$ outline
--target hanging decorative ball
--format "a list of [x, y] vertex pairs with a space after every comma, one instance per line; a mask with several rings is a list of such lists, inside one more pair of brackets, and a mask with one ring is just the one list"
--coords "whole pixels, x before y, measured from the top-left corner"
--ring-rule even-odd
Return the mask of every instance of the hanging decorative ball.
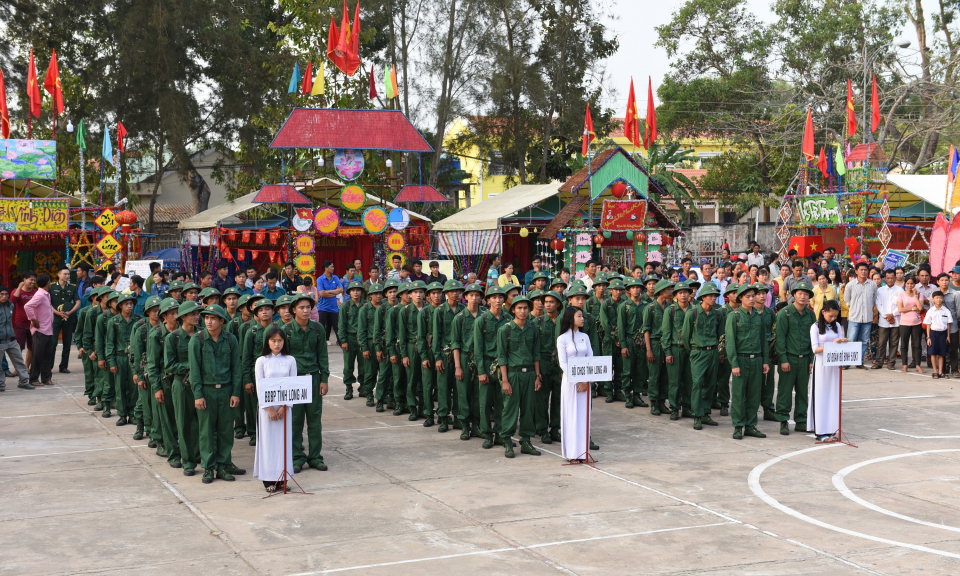
[[605, 239], [607, 239], [611, 238], [611, 232], [609, 231], [603, 231], [603, 233], [602, 234]]
[[136, 223], [137, 219], [136, 215], [131, 211], [127, 210], [123, 210], [115, 215], [115, 221], [120, 224], [129, 226]]
[[647, 239], [647, 235], [641, 232], [636, 235], [635, 236], [638, 241], [643, 242]]
[[632, 241], [634, 240], [634, 232], [632, 231], [628, 231], [626, 234], [626, 236], [627, 240]]
[[556, 250], [554, 251], [559, 251], [559, 240], [557, 239], [553, 239], [550, 244], [551, 249]]
[[626, 184], [622, 182], [617, 182], [611, 186], [611, 191], [612, 195], [616, 198], [622, 198], [625, 194], [627, 190]]
[[599, 234], [598, 234], [593, 237], [593, 240], [596, 245], [600, 245], [603, 243], [604, 239], [603, 235]]
[[528, 237], [529, 233], [528, 229], [525, 227], [521, 227], [519, 233], [520, 237], [524, 238]]

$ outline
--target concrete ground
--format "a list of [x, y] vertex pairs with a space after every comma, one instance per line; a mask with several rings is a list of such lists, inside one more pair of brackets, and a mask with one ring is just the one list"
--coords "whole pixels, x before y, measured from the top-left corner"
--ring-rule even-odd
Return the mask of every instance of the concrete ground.
[[[936, 380], [892, 371], [845, 371], [844, 427], [855, 447], [816, 444], [808, 434], [779, 435], [777, 423], [760, 421], [769, 438], [733, 440], [729, 417], [719, 418], [721, 426], [694, 432], [691, 420], [672, 421], [620, 404], [595, 404], [593, 437], [600, 446], [597, 468], [563, 466], [559, 445], [545, 446], [543, 456], [504, 459], [502, 449], [481, 450], [479, 440], [460, 441], [456, 430], [443, 434], [365, 406], [363, 398], [344, 402], [342, 380], [332, 376], [323, 416], [327, 473], [307, 468], [295, 478], [312, 495], [285, 495], [264, 500], [262, 484], [250, 475], [206, 485], [171, 468], [142, 441], [132, 441], [134, 426], [115, 427], [116, 417], [104, 420], [85, 403], [79, 360], [72, 360], [69, 375], [54, 374], [57, 384], [33, 391], [19, 390], [10, 378], [0, 398], [0, 524], [6, 544], [0, 549], [0, 574], [390, 574], [782, 574], [960, 574], [960, 380]], [[245, 439], [235, 442], [233, 461], [252, 472], [254, 450]], [[335, 375], [341, 373], [341, 355], [329, 348]]]

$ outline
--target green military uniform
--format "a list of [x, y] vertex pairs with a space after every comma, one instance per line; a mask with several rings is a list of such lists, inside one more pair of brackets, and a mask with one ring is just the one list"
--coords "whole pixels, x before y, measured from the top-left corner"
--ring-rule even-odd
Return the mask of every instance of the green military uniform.
[[[535, 388], [537, 377], [536, 369], [541, 359], [541, 351], [540, 332], [527, 321], [522, 328], [512, 320], [499, 328], [497, 332], [497, 367], [506, 366], [508, 381], [513, 391], [509, 395], [504, 392], [500, 426], [500, 435], [507, 457], [513, 457], [511, 437], [516, 430], [519, 416], [519, 431], [522, 448], [526, 451], [531, 437], [536, 433], [535, 409], [536, 411]], [[530, 301], [523, 297], [518, 297], [513, 300], [511, 311], [519, 303], [524, 302], [530, 305]]]
[[[193, 475], [195, 468], [201, 461], [199, 445], [199, 422], [195, 404], [195, 397], [190, 382], [189, 344], [191, 337], [182, 327], [165, 335], [163, 347], [164, 359], [164, 370], [167, 375], [173, 377], [172, 394], [175, 420], [182, 464], [185, 475]], [[199, 305], [193, 301], [186, 301], [178, 307], [178, 319], [199, 309]], [[200, 332], [197, 327], [195, 334]]]
[[[714, 305], [708, 313], [704, 311], [702, 303], [698, 302], [684, 316], [684, 321], [680, 330], [682, 345], [689, 355], [691, 382], [691, 409], [696, 423], [709, 415], [711, 404], [714, 398], [717, 379], [716, 374], [719, 362], [719, 345], [725, 330], [722, 313]], [[715, 284], [711, 282], [705, 286], [700, 295], [701, 299], [704, 295], [719, 295], [719, 291]]]
[[[730, 401], [730, 397], [731, 363], [728, 356], [725, 352], [721, 352], [720, 359], [720, 363], [717, 370], [717, 376], [716, 395], [711, 407], [719, 407], [721, 416], [727, 415], [727, 411]], [[736, 291], [741, 287], [737, 284], [732, 282], [724, 289], [724, 297], [727, 303], [720, 308], [722, 324], [725, 330], [727, 315], [734, 310], [729, 301], [736, 298]]]
[[[310, 320], [304, 329], [295, 319], [282, 328], [287, 336], [289, 352], [296, 359], [298, 376], [308, 375], [312, 376], [312, 404], [294, 404], [293, 409], [293, 457], [295, 468], [302, 467], [305, 463], [322, 470], [326, 469], [321, 452], [322, 448], [322, 397], [320, 393], [320, 384], [327, 382], [330, 373], [324, 327], [320, 323]], [[305, 420], [308, 428], [309, 440], [309, 453], [304, 452], [303, 441], [303, 428]], [[291, 305], [295, 306], [297, 301], [305, 298], [313, 302], [311, 297], [305, 294], [298, 294]]]
[[[467, 306], [455, 316], [452, 325], [452, 332], [451, 349], [459, 350], [460, 366], [462, 373], [462, 378], [456, 380], [456, 391], [458, 411], [456, 416], [464, 425], [463, 431], [468, 431], [468, 423], [470, 430], [475, 430], [477, 434], [485, 438], [481, 423], [477, 357], [475, 353], [475, 328], [479, 323], [484, 311], [483, 307], [479, 305], [477, 315], [473, 315]], [[476, 292], [482, 295], [483, 291], [477, 283], [471, 283], [464, 287], [464, 295], [470, 292]], [[455, 364], [444, 368], [455, 372]]]
[[[261, 307], [273, 307], [273, 302], [268, 299], [262, 299], [255, 302], [253, 308], [254, 313], [253, 324], [244, 324], [248, 327], [243, 331], [243, 338], [241, 346], [241, 380], [245, 389], [247, 384], [254, 384], [252, 394], [243, 389], [242, 395], [246, 404], [245, 411], [248, 428], [252, 423], [252, 431], [249, 427], [246, 432], [251, 436], [250, 445], [256, 445], [256, 432], [258, 404], [258, 397], [256, 393], [256, 384], [255, 365], [257, 358], [261, 357], [265, 341], [265, 337], [270, 328], [279, 327], [279, 322], [269, 321], [266, 327], [256, 317], [256, 311]], [[248, 412], [253, 412], [252, 417]]]
[[[65, 320], [55, 314], [53, 315], [52, 334], [54, 345], [61, 336], [63, 345], [59, 367], [60, 372], [67, 371], [71, 347], [78, 320], [76, 311]], [[68, 282], [64, 288], [58, 281], [54, 281], [49, 284], [49, 291], [51, 303], [53, 310], [63, 312], [70, 312], [79, 299], [77, 286]]]
[[362, 382], [365, 378], [363, 371], [363, 363], [357, 361], [360, 357], [360, 347], [358, 339], [358, 325], [361, 308], [364, 302], [364, 297], [362, 292], [359, 303], [355, 303], [349, 295], [350, 290], [357, 289], [363, 290], [362, 282], [354, 281], [348, 285], [347, 294], [339, 309], [337, 333], [342, 343], [347, 344], [347, 349], [343, 351], [343, 382], [347, 391], [344, 399], [350, 399], [353, 395], [353, 384], [359, 381], [354, 375], [354, 366], [356, 365], [359, 378]]
[[[763, 380], [763, 367], [768, 364], [768, 349], [764, 334], [762, 314], [756, 311], [752, 306], [748, 309], [742, 306], [736, 310], [727, 314], [726, 323], [726, 347], [731, 370], [739, 368], [740, 372], [738, 377], [734, 372], [731, 402], [731, 416], [736, 435], [741, 430], [749, 436], [766, 437], [756, 430], [757, 417]], [[739, 302], [746, 293], [757, 292], [753, 285], [745, 284], [738, 289], [737, 296]]]
[[[175, 468], [182, 467], [172, 387], [173, 383], [173, 376], [168, 376], [164, 368], [164, 343], [169, 332], [162, 321], [160, 324], [148, 332], [146, 351], [146, 375], [151, 394], [155, 397], [157, 392], [163, 392], [164, 403], [157, 402], [159, 408], [157, 412], [154, 425], [156, 429], [160, 430], [162, 441], [157, 443], [163, 447], [168, 463]], [[170, 310], [179, 308], [177, 302], [171, 298], [166, 298], [161, 302], [160, 313], [164, 314]]]
[[[638, 348], [643, 358], [641, 365], [640, 395], [648, 395], [649, 387], [649, 368], [646, 359], [646, 345], [641, 331], [641, 342]], [[640, 318], [638, 328], [642, 329], [642, 323], [643, 313], [647, 306], [651, 305], [656, 301], [655, 297], [651, 297], [647, 290], [647, 285], [653, 283], [655, 289], [655, 285], [660, 279], [653, 275], [648, 275], [644, 277], [644, 289], [641, 295], [641, 305], [639, 310]], [[646, 406], [639, 394], [634, 403], [638, 406]]]
[[[360, 351], [359, 362], [362, 368], [358, 371], [362, 376], [359, 388], [359, 395], [367, 398], [366, 406], [374, 406], [375, 392], [378, 377], [379, 365], [376, 359], [377, 348], [375, 342], [377, 335], [375, 328], [375, 319], [379, 308], [383, 306], [383, 302], [378, 306], [374, 306], [370, 301], [366, 301], [360, 310], [357, 325], [357, 337]], [[368, 295], [379, 294], [383, 293], [383, 287], [376, 282], [368, 286]], [[366, 358], [363, 354], [370, 354], [370, 359]]]
[[[148, 317], [143, 317], [135, 323], [131, 333], [129, 344], [129, 359], [133, 374], [137, 376], [138, 384], [135, 390], [138, 396], [138, 410], [142, 415], [142, 424], [138, 421], [138, 428], [133, 440], [141, 440], [143, 433], [151, 439], [150, 443], [154, 445], [158, 443], [162, 444], [162, 432], [157, 424], [156, 417], [158, 410], [156, 400], [153, 396], [147, 381], [146, 364], [146, 349], [149, 332], [154, 328]], [[159, 297], [149, 296], [143, 308], [145, 313], [155, 307], [159, 307], [161, 301]]]
[[[402, 320], [401, 313], [406, 307], [398, 300], [397, 304], [387, 309], [385, 334], [388, 357], [396, 357], [398, 362], [392, 364], [391, 371], [393, 386], [393, 398], [395, 405], [394, 415], [400, 415], [407, 411], [407, 393], [406, 370], [402, 363], [404, 353], [400, 343], [400, 333]], [[398, 287], [398, 296], [408, 290], [413, 283], [405, 283]], [[415, 399], [411, 400], [415, 403]]]
[[[231, 455], [234, 442], [233, 431], [234, 415], [230, 405], [233, 398], [239, 401], [241, 390], [240, 348], [236, 338], [229, 332], [222, 330], [216, 339], [207, 332], [200, 332], [190, 339], [188, 350], [188, 359], [191, 376], [191, 387], [196, 400], [205, 400], [206, 408], [198, 410], [199, 438], [201, 465], [205, 470], [204, 481], [211, 480], [214, 473], [220, 478], [231, 480]], [[222, 319], [225, 324], [230, 319], [220, 305], [208, 305], [201, 312], [202, 316], [213, 315]]]
[[[615, 300], [611, 297], [601, 302], [599, 317], [602, 330], [601, 349], [603, 355], [611, 356], [614, 374], [611, 381], [604, 383], [604, 393], [607, 403], [612, 403], [618, 393], [622, 395], [621, 385], [623, 376], [623, 362], [618, 325], [618, 308], [624, 301], [622, 294], [620, 300]], [[620, 290], [626, 290], [622, 280], [614, 279], [609, 286], [611, 291], [615, 289]]]
[[[499, 319], [489, 309], [482, 312], [474, 325], [474, 357], [477, 365], [478, 377], [481, 373], [487, 375], [488, 379], [487, 383], [478, 382], [479, 391], [480, 429], [482, 436], [495, 442], [500, 439], [499, 434], [503, 403], [503, 394], [499, 382], [497, 358], [497, 335], [500, 328], [514, 319], [503, 307]], [[497, 286], [491, 286], [487, 292], [486, 297], [496, 294], [503, 295], [503, 289]]]
[[[594, 324], [593, 328], [597, 335], [599, 347], [601, 352], [606, 334], [605, 329], [601, 320], [602, 304], [610, 298], [609, 290], [604, 290], [602, 298], [598, 298], [594, 289], [588, 298], [584, 306], [584, 313], [589, 315], [594, 319]], [[593, 283], [594, 288], [599, 285], [609, 286], [609, 279], [605, 273], [599, 273]], [[596, 397], [598, 391], [603, 391], [604, 385], [598, 385], [598, 383], [591, 384], [594, 397]]]
[[[656, 299], [645, 308], [642, 315], [643, 319], [641, 329], [646, 337], [649, 332], [650, 346], [649, 351], [653, 358], [645, 354], [648, 367], [648, 395], [650, 402], [652, 415], [660, 415], [665, 407], [663, 403], [669, 392], [669, 385], [667, 365], [665, 361], [664, 345], [662, 341], [663, 329], [663, 320], [665, 308]], [[655, 294], [659, 295], [662, 291], [673, 288], [673, 284], [668, 280], [661, 280], [656, 285]]]
[[[614, 398], [619, 401], [625, 401], [628, 408], [634, 408], [634, 398], [641, 396], [642, 383], [646, 378], [646, 360], [645, 353], [641, 354], [642, 348], [637, 344], [642, 336], [642, 311], [645, 306], [641, 296], [640, 302], [634, 302], [628, 295], [618, 308], [617, 323], [619, 334], [620, 346], [627, 349], [630, 356], [623, 358], [623, 373], [621, 383], [621, 393]], [[640, 285], [639, 280], [635, 279], [629, 279], [624, 283], [628, 290], [631, 286]]]
[[[459, 404], [457, 396], [457, 382], [455, 376], [455, 365], [453, 359], [453, 332], [452, 325], [454, 317], [466, 307], [459, 301], [453, 309], [445, 300], [433, 314], [433, 340], [431, 346], [434, 358], [443, 362], [444, 370], [437, 375], [438, 381], [437, 391], [438, 397], [437, 418], [441, 425], [438, 431], [445, 431], [446, 427], [443, 421], [449, 413], [454, 415], [454, 428], [468, 430], [457, 416], [459, 412]], [[463, 290], [462, 284], [455, 280], [449, 280], [444, 287], [444, 294], [452, 290]]]
[[[682, 346], [681, 336], [685, 318], [691, 311], [694, 305], [688, 302], [687, 311], [683, 310], [678, 302], [674, 302], [664, 309], [661, 326], [663, 351], [667, 372], [669, 376], [669, 390], [668, 395], [671, 413], [671, 419], [676, 419], [675, 413], [682, 409], [684, 415], [692, 413], [692, 400], [693, 388], [691, 362], [688, 350]], [[675, 292], [686, 290], [692, 293], [692, 288], [684, 282], [675, 285]], [[673, 362], [666, 361], [672, 356]]]
[[[779, 363], [779, 381], [777, 391], [776, 419], [781, 422], [781, 434], [788, 434], [787, 423], [790, 416], [791, 405], [794, 404], [794, 416], [796, 431], [806, 431], [808, 400], [808, 385], [813, 355], [810, 339], [810, 328], [817, 321], [809, 305], [800, 313], [793, 303], [777, 312], [776, 325], [776, 347]], [[803, 290], [813, 294], [812, 285], [807, 281], [801, 281], [795, 285], [792, 293]], [[789, 371], [783, 371], [783, 364], [789, 365]]]
[[[419, 333], [418, 328], [419, 314], [429, 305], [425, 304], [418, 309], [412, 300], [398, 312], [398, 347], [401, 360], [407, 359], [408, 363], [406, 370], [406, 408], [412, 417], [426, 414], [427, 404], [432, 400], [423, 397], [422, 382], [422, 367], [420, 363], [420, 354], [417, 346]], [[421, 280], [410, 284], [408, 291], [424, 290], [426, 286]]]
[[[559, 293], [548, 291], [543, 294], [543, 298], [552, 297], [558, 301], [557, 314], [556, 318], [550, 318], [549, 314], [544, 313], [537, 324], [541, 346], [540, 355], [541, 360], [540, 364], [541, 384], [540, 390], [535, 392], [536, 404], [535, 420], [536, 432], [543, 443], [548, 444], [560, 440], [561, 408], [561, 386], [562, 374], [557, 353], [557, 333], [559, 332], [563, 300]], [[585, 317], [585, 328], [587, 328]]]
[[[111, 370], [116, 368], [113, 378], [117, 405], [117, 414], [122, 419], [127, 419], [124, 423], [135, 422], [139, 428], [144, 425], [143, 408], [138, 402], [138, 394], [132, 380], [132, 369], [128, 353], [128, 346], [131, 340], [131, 335], [134, 325], [143, 317], [132, 313], [128, 320], [119, 313], [106, 323], [106, 339], [104, 347], [108, 366]], [[131, 301], [136, 301], [136, 296], [129, 294], [118, 298], [118, 311], [122, 302]], [[116, 425], [122, 425], [119, 419]]]
[[[433, 425], [434, 403], [434, 398], [437, 397], [438, 375], [435, 363], [436, 358], [433, 353], [432, 344], [434, 340], [433, 325], [434, 314], [444, 305], [443, 301], [435, 307], [431, 302], [426, 302], [417, 316], [416, 342], [417, 366], [413, 365], [413, 359], [411, 358], [411, 368], [419, 371], [421, 375], [421, 387], [420, 394], [422, 406], [422, 413], [426, 420], [423, 426], [428, 427]], [[433, 291], [442, 291], [443, 287], [439, 282], [433, 282], [426, 287], [427, 295]], [[417, 417], [412, 412], [409, 418], [412, 422]], [[427, 362], [427, 367], [423, 367], [423, 362]]]
[[[394, 307], [385, 296], [380, 306], [375, 310], [373, 324], [373, 335], [374, 351], [382, 354], [382, 360], [379, 360], [375, 397], [377, 411], [381, 413], [384, 409], [384, 403], [391, 404], [393, 400], [393, 372], [397, 367], [390, 362], [391, 351], [393, 346], [387, 337], [387, 315]], [[397, 288], [396, 280], [388, 280], [384, 286], [384, 292], [392, 288]]]
[[[248, 360], [251, 366], [260, 355], [261, 349], [255, 349], [253, 357], [247, 359], [245, 345], [246, 337], [253, 325], [258, 324], [257, 319], [252, 315], [247, 321], [243, 320], [242, 310], [244, 306], [251, 315], [253, 305], [266, 298], [258, 294], [249, 295], [245, 294], [238, 299], [238, 312], [229, 323], [230, 331], [237, 339], [241, 349], [241, 373], [243, 389], [241, 393], [240, 405], [234, 409], [235, 418], [234, 431], [235, 438], [242, 438], [244, 434], [250, 437], [249, 444], [255, 446], [258, 415], [258, 402], [255, 388], [251, 391], [247, 391], [246, 384], [255, 384], [255, 378], [247, 379], [248, 373], [246, 369]], [[225, 290], [225, 295], [230, 293], [234, 288]]]
[[[118, 298], [119, 294], [113, 290], [108, 288], [101, 297], [101, 302], [107, 302], [106, 310], [101, 308], [101, 313], [96, 316], [94, 331], [94, 349], [96, 356], [98, 379], [95, 394], [100, 400], [104, 407], [102, 417], [110, 417], [111, 413], [109, 409], [116, 401], [116, 394], [113, 375], [106, 364], [107, 360], [106, 348], [107, 336], [107, 325], [109, 320], [113, 318], [114, 314], [108, 301]], [[105, 368], [99, 368], [99, 361], [105, 362]]]
[[[761, 404], [764, 414], [764, 420], [776, 420], [775, 414], [776, 408], [774, 397], [775, 392], [776, 356], [774, 336], [774, 328], [776, 321], [776, 313], [770, 308], [765, 306], [761, 311], [764, 329], [764, 342], [768, 349], [768, 360], [770, 364], [770, 368], [764, 377], [761, 395]], [[754, 286], [758, 289], [758, 299], [769, 290], [763, 283], [758, 282]]]
[[[85, 389], [84, 393], [89, 399], [88, 404], [93, 405], [97, 403], [96, 396], [94, 395], [96, 374], [95, 369], [96, 365], [90, 360], [89, 355], [93, 350], [92, 346], [89, 350], [86, 347], [88, 342], [92, 342], [91, 336], [92, 332], [88, 324], [88, 320], [95, 310], [99, 311], [99, 305], [95, 304], [82, 307], [77, 316], [77, 327], [75, 333], [78, 348], [84, 350], [80, 357], [83, 368]], [[89, 291], [86, 297], [92, 304], [94, 297], [99, 298], [99, 288]]]

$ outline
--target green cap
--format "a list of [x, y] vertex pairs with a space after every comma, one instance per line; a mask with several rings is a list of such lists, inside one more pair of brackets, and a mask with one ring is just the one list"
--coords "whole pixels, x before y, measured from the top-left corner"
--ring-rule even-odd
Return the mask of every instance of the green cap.
[[747, 283], [748, 284], [741, 285], [737, 290], [737, 300], [739, 301], [743, 296], [749, 292], [756, 292], [756, 288], [751, 284]]
[[138, 299], [136, 295], [131, 293], [129, 294], [120, 294], [117, 302], [118, 306], [124, 302], [129, 301], [136, 302]]
[[418, 280], [410, 283], [408, 290], [426, 290], [426, 283], [420, 280]]
[[302, 293], [294, 294], [295, 295], [287, 294], [281, 295], [275, 302], [274, 307], [277, 308], [284, 306], [294, 306], [294, 302], [301, 299], [307, 299], [316, 305], [316, 302], [311, 295]]
[[376, 294], [380, 294], [384, 291], [384, 287], [378, 283], [370, 283], [368, 294], [371, 295]]
[[212, 287], [207, 287], [199, 292], [198, 298], [202, 301], [209, 297], [214, 296], [220, 297], [221, 293], [216, 289]]
[[609, 280], [606, 274], [601, 273], [597, 275], [597, 276], [593, 283], [593, 286], [600, 285], [609, 285]]
[[183, 291], [196, 290], [200, 290], [199, 286], [192, 282], [189, 282], [184, 285], [183, 286]]
[[694, 292], [694, 288], [691, 285], [689, 281], [684, 281], [678, 283], [674, 285], [674, 289], [675, 293], [682, 291], [688, 291], [692, 293]]
[[771, 290], [770, 289], [767, 285], [762, 283], [758, 281], [753, 284], [753, 287], [759, 292], [768, 292]]
[[464, 288], [464, 294], [472, 292], [476, 292], [481, 294], [482, 297], [484, 294], [483, 288], [479, 284], [475, 283], [469, 283]]
[[489, 297], [493, 295], [498, 295], [505, 296], [506, 294], [502, 287], [496, 285], [492, 285], [487, 288], [486, 297]]
[[563, 302], [563, 298], [560, 294], [555, 291], [549, 290], [551, 291], [546, 291], [541, 294], [544, 299], [549, 296], [555, 298], [558, 302], [562, 303]]
[[632, 277], [628, 277], [624, 283], [624, 286], [628, 289], [634, 286], [644, 286], [644, 283], [639, 279]]
[[[254, 303], [265, 298], [262, 294], [253, 294], [251, 295], [245, 295], [244, 297], [247, 297], [246, 304], [251, 311]], [[239, 307], [243, 305], [243, 296], [238, 304]]]
[[144, 307], [145, 312], [155, 307], [160, 306], [161, 302], [161, 298], [157, 296], [150, 296], [146, 301]]
[[510, 294], [508, 293], [514, 290], [520, 291], [520, 287], [515, 285], [511, 283], [507, 283], [503, 288], [504, 292], [504, 294]]
[[659, 279], [656, 275], [650, 274], [643, 277], [643, 285], [645, 285], [650, 282], [660, 282], [660, 277]]
[[167, 297], [163, 299], [160, 304], [160, 311], [159, 311], [161, 315], [165, 314], [171, 310], [177, 310], [180, 305], [175, 299]]
[[94, 296], [99, 298], [112, 289], [108, 286], [101, 286], [92, 290], [91, 290], [90, 294], [94, 295]]
[[119, 298], [120, 294], [120, 293], [112, 289], [111, 290], [108, 294], [107, 292], [106, 298], [108, 302], [111, 300]]
[[397, 283], [397, 294], [398, 296], [408, 291], [412, 287], [413, 283], [407, 282], [409, 283]]
[[667, 279], [663, 279], [658, 281], [654, 289], [654, 294], [657, 295], [664, 290], [670, 288], [674, 287], [673, 283]]
[[182, 281], [178, 280], [173, 280], [175, 281], [171, 282], [169, 286], [167, 291], [168, 293], [172, 291], [183, 290], [183, 285]]
[[791, 291], [793, 295], [796, 291], [801, 290], [808, 292], [813, 297], [814, 293], [812, 285], [808, 279], [803, 279], [796, 284]]
[[426, 289], [427, 292], [438, 291], [446, 292], [443, 285], [439, 281], [434, 281], [427, 284]]
[[253, 303], [252, 308], [252, 312], [256, 313], [257, 310], [262, 307], [267, 307], [274, 308], [274, 303], [272, 300], [265, 298], [261, 298]]
[[586, 288], [581, 284], [577, 284], [575, 283], [569, 290], [566, 295], [566, 297], [568, 300], [573, 297], [578, 296], [588, 296]]
[[543, 278], [543, 279], [547, 279], [549, 284], [550, 276], [547, 272], [541, 270], [540, 272], [535, 273], [532, 279], [535, 281], [535, 280]]
[[548, 287], [552, 289], [554, 286], [558, 285], [562, 285], [565, 290], [568, 285], [562, 278], [553, 278], [555, 279], [551, 279], [548, 283]]
[[239, 299], [237, 304], [238, 308], [243, 308], [246, 304], [248, 301], [250, 297], [250, 295], [243, 294], [245, 295], [241, 295]]
[[225, 298], [230, 295], [234, 295], [238, 297], [238, 299], [241, 295], [240, 291], [235, 287], [229, 287], [222, 294], [223, 298]]
[[625, 290], [626, 288], [623, 281], [619, 278], [615, 278], [610, 281], [608, 288], [611, 290], [617, 289], [618, 290]]
[[392, 288], [398, 288], [399, 286], [398, 282], [394, 279], [388, 279], [385, 284], [384, 284], [382, 289], [384, 292]]
[[534, 289], [526, 293], [526, 297], [532, 300], [536, 300], [544, 295], [544, 291], [538, 289]]
[[[444, 293], [451, 291], [464, 290], [464, 285], [459, 281], [454, 279], [450, 279], [441, 287]], [[436, 283], [431, 283], [431, 287], [434, 284], [440, 284], [435, 282]], [[428, 289], [433, 290], [433, 287]]]
[[365, 291], [364, 287], [362, 283], [362, 282], [354, 280], [350, 282], [347, 289], [347, 294], [351, 290], [359, 288], [360, 289]]
[[739, 291], [740, 285], [734, 282], [730, 282], [723, 291], [724, 296], [725, 296], [731, 292]]
[[707, 282], [702, 288], [699, 293], [699, 297], [711, 295], [718, 296], [721, 295], [719, 289], [714, 282]]
[[205, 307], [200, 310], [201, 316], [210, 315], [214, 315], [220, 317], [224, 321], [229, 321], [229, 317], [226, 312], [221, 306], [217, 305], [210, 305]]
[[178, 306], [178, 312], [177, 317], [178, 319], [185, 315], [192, 313], [196, 311], [202, 307], [194, 301], [187, 301]]
[[520, 303], [526, 303], [532, 310], [532, 303], [530, 299], [524, 296], [519, 296], [513, 300], [510, 306], [511, 312], [515, 306]]

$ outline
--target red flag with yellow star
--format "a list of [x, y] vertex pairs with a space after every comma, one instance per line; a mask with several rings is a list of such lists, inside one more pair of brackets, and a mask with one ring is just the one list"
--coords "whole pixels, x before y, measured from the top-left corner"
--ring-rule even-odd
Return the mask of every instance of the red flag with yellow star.
[[793, 236], [790, 238], [789, 247], [797, 251], [798, 257], [811, 257], [814, 252], [822, 251], [823, 241], [821, 235], [812, 235], [810, 236]]
[[587, 103], [585, 118], [585, 123], [583, 132], [582, 147], [582, 153], [585, 157], [587, 155], [590, 143], [596, 138], [594, 127], [590, 111], [589, 103]]
[[30, 114], [39, 118], [41, 113], [41, 106], [42, 98], [38, 81], [33, 53], [33, 49], [31, 48], [29, 63], [27, 83], [27, 92]]
[[58, 68], [56, 54], [54, 48], [45, 78], [44, 89], [53, 97], [53, 109], [58, 116], [64, 112], [64, 106], [62, 88]]
[[802, 152], [804, 155], [807, 162], [814, 160], [815, 156], [814, 133], [811, 110], [808, 106], [808, 112], [806, 120], [802, 144]]
[[633, 80], [631, 79], [624, 124], [624, 135], [631, 144], [638, 147], [641, 145], [639, 134], [639, 118], [636, 103]]

